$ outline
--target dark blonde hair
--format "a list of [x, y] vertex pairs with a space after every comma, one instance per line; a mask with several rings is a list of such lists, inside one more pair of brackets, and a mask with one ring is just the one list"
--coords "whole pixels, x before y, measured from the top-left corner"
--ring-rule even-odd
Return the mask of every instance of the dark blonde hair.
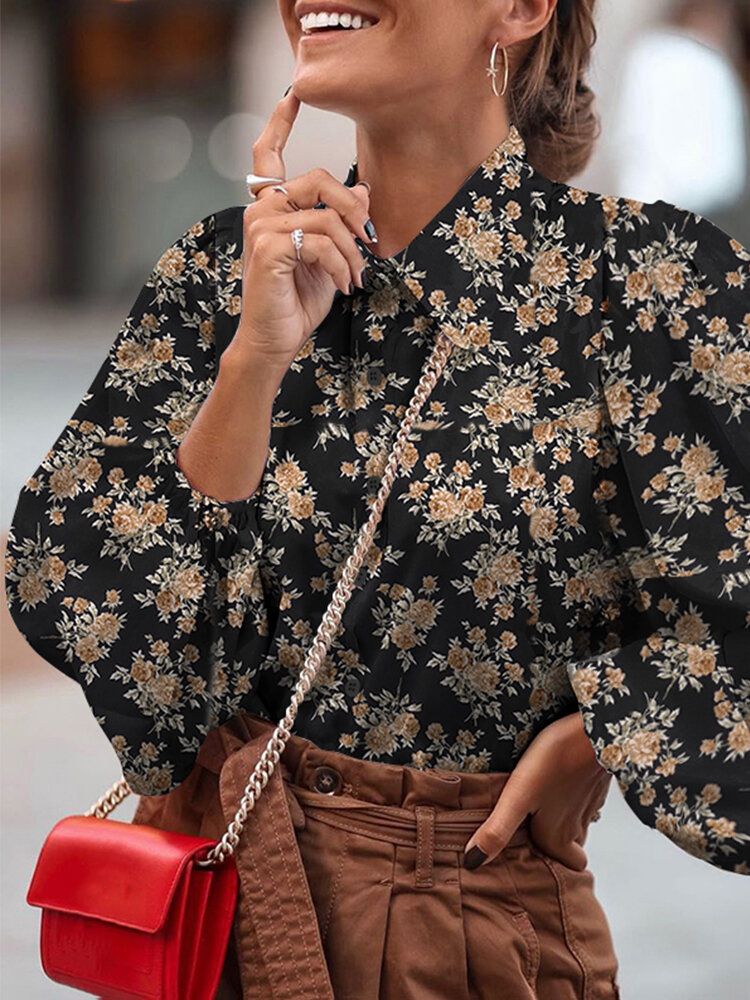
[[545, 28], [525, 45], [514, 68], [513, 55], [510, 51], [512, 76], [509, 88], [509, 112], [525, 142], [529, 161], [541, 174], [553, 180], [565, 181], [584, 168], [590, 157], [602, 126], [594, 107], [595, 96], [585, 80], [597, 34], [594, 19], [595, 0], [561, 0], [567, 7], [566, 17], [558, 7]]

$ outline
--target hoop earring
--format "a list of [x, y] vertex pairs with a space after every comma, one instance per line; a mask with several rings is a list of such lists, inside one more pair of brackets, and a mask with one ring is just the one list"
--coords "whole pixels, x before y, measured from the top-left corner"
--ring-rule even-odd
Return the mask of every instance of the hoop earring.
[[506, 48], [502, 47], [503, 58], [504, 62], [504, 76], [502, 89], [499, 93], [496, 86], [496, 79], [498, 72], [496, 62], [497, 50], [500, 42], [496, 42], [493, 47], [490, 58], [490, 64], [486, 74], [491, 77], [492, 83], [492, 88], [495, 95], [499, 97], [504, 96], [507, 90], [509, 78], [509, 62]]

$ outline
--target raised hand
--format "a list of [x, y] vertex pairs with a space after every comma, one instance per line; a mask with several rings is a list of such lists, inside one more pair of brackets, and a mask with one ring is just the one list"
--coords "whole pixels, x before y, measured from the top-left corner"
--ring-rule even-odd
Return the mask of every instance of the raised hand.
[[[349, 188], [323, 168], [316, 168], [283, 183], [289, 196], [269, 185], [259, 190], [256, 200], [245, 208], [244, 224], [242, 312], [236, 335], [228, 350], [249, 354], [255, 362], [283, 374], [308, 337], [330, 310], [336, 288], [349, 295], [351, 284], [362, 286], [361, 275], [365, 262], [354, 237], [371, 242], [365, 226], [368, 220], [369, 191], [365, 183]], [[253, 171], [260, 175], [286, 178], [283, 152], [301, 103], [292, 90], [281, 99], [253, 147]], [[305, 232], [299, 260], [290, 234], [298, 227]], [[328, 207], [313, 208], [321, 201]]]

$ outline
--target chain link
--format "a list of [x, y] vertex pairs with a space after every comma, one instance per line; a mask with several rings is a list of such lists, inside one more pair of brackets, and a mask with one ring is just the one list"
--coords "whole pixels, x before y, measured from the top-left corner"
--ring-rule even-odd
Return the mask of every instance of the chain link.
[[89, 816], [94, 816], [98, 818], [104, 818], [116, 808], [132, 791], [123, 777], [113, 784], [87, 811], [84, 815]]

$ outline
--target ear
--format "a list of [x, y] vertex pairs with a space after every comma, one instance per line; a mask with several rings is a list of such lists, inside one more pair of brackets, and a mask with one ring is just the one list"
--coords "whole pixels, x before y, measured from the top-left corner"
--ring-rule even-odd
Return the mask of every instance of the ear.
[[498, 40], [506, 47], [530, 40], [543, 31], [551, 19], [557, 6], [557, 0], [505, 0], [497, 6], [497, 14], [492, 20], [493, 41]]

